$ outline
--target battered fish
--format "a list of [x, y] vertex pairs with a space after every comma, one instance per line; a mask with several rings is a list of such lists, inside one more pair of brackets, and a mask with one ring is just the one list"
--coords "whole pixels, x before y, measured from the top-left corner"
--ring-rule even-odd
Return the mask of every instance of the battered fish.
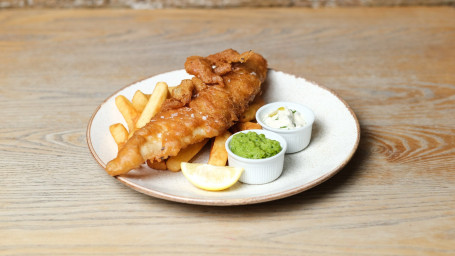
[[192, 80], [184, 80], [177, 90], [173, 93], [172, 98], [165, 101], [161, 110], [147, 125], [136, 131], [119, 152], [116, 158], [109, 162], [106, 167], [106, 171], [113, 176], [124, 174], [144, 163], [148, 159], [155, 161], [160, 161], [176, 155], [182, 149], [191, 144], [197, 143], [207, 138], [218, 136], [228, 129], [238, 120], [249, 104], [261, 90], [261, 83], [265, 80], [267, 73], [267, 62], [262, 56], [251, 51], [240, 54], [236, 50], [229, 49], [206, 57], [194, 56], [188, 57], [184, 67], [187, 72], [195, 76]]

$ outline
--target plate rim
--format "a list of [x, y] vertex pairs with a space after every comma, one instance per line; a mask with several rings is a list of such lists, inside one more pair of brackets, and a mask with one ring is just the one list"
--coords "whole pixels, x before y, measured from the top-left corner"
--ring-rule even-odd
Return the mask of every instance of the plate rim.
[[[217, 206], [226, 206], [245, 205], [261, 203], [272, 201], [288, 197], [310, 189], [326, 181], [338, 173], [352, 158], [358, 148], [361, 134], [359, 121], [355, 113], [346, 101], [335, 91], [327, 87], [301, 77], [271, 68], [268, 68], [268, 72], [272, 71], [292, 76], [296, 79], [300, 78], [327, 91], [338, 99], [347, 109], [355, 121], [357, 132], [355, 142], [347, 157], [339, 165], [329, 172], [312, 181], [290, 189], [271, 194], [244, 198], [226, 199], [204, 199], [192, 197], [188, 197], [180, 196], [153, 190], [143, 187], [130, 181], [127, 178], [120, 176], [113, 177], [125, 185], [139, 192], [153, 197], [175, 202], [198, 205]], [[157, 74], [135, 81], [117, 90], [110, 95], [101, 103], [97, 107], [89, 120], [86, 130], [86, 140], [90, 152], [93, 157], [100, 166], [105, 169], [106, 165], [96, 153], [91, 141], [91, 127], [95, 117], [103, 105], [114, 96], [120, 92], [133, 85], [159, 75], [184, 70], [182, 69], [179, 69]]]

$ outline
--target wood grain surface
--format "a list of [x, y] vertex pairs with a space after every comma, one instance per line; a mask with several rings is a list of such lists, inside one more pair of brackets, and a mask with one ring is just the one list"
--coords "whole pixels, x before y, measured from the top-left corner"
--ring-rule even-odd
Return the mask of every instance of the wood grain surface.
[[[420, 8], [290, 9], [167, 10], [153, 11], [111, 10], [5, 10], [0, 12], [0, 169], [0, 255], [455, 255], [455, 9], [450, 7]], [[182, 68], [188, 55], [206, 55], [226, 48], [242, 51], [252, 49], [264, 55], [272, 68], [304, 77], [336, 91], [354, 110], [360, 122], [361, 136], [359, 149], [346, 167], [330, 180], [310, 190], [285, 199], [260, 204], [235, 207], [214, 207], [180, 204], [150, 197], [131, 190], [104, 172], [89, 153], [85, 136], [88, 121], [98, 105], [111, 94], [131, 83], [159, 73]]]
[[366, 7], [391, 6], [455, 6], [455, 0], [247, 0], [240, 0], [182, 0], [95, 0], [38, 0], [2, 0], [0, 3], [0, 9], [5, 8], [122, 8], [145, 9], [182, 8], [228, 8], [261, 7], [310, 7], [314, 8], [327, 7], [357, 7], [362, 6]]

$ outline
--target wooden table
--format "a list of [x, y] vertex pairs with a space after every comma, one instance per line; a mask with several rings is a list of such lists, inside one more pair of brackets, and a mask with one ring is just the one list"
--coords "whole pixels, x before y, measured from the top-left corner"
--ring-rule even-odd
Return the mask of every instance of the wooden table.
[[[0, 107], [2, 116], [0, 139], [1, 176], [0, 183], [0, 255], [11, 255], [331, 255], [455, 255], [455, 9], [448, 7], [435, 8], [269, 9], [189, 10], [0, 10]], [[113, 92], [135, 81], [163, 72], [182, 68], [188, 55], [205, 55], [231, 47], [240, 51], [252, 49], [264, 55], [272, 68], [304, 77], [336, 91], [354, 110], [360, 122], [361, 138], [358, 150], [346, 167], [330, 180], [308, 191], [283, 199], [266, 203], [232, 207], [215, 207], [181, 204], [147, 196], [130, 189], [106, 174], [89, 153], [86, 141], [86, 126], [96, 107]]]

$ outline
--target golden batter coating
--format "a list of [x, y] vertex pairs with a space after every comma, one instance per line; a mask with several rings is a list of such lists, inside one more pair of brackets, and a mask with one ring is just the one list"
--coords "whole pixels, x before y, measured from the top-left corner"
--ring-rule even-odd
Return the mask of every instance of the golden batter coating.
[[262, 56], [251, 51], [241, 54], [231, 49], [204, 58], [196, 56], [189, 57], [185, 64], [186, 71], [196, 77], [191, 80], [184, 80], [171, 99], [166, 100], [161, 111], [144, 127], [136, 131], [119, 152], [116, 158], [109, 162], [106, 167], [106, 171], [113, 176], [123, 174], [138, 167], [148, 159], [155, 161], [160, 161], [176, 155], [183, 148], [206, 139], [219, 135], [228, 129], [238, 120], [249, 104], [261, 90], [261, 83], [265, 80], [267, 72], [267, 62]]

